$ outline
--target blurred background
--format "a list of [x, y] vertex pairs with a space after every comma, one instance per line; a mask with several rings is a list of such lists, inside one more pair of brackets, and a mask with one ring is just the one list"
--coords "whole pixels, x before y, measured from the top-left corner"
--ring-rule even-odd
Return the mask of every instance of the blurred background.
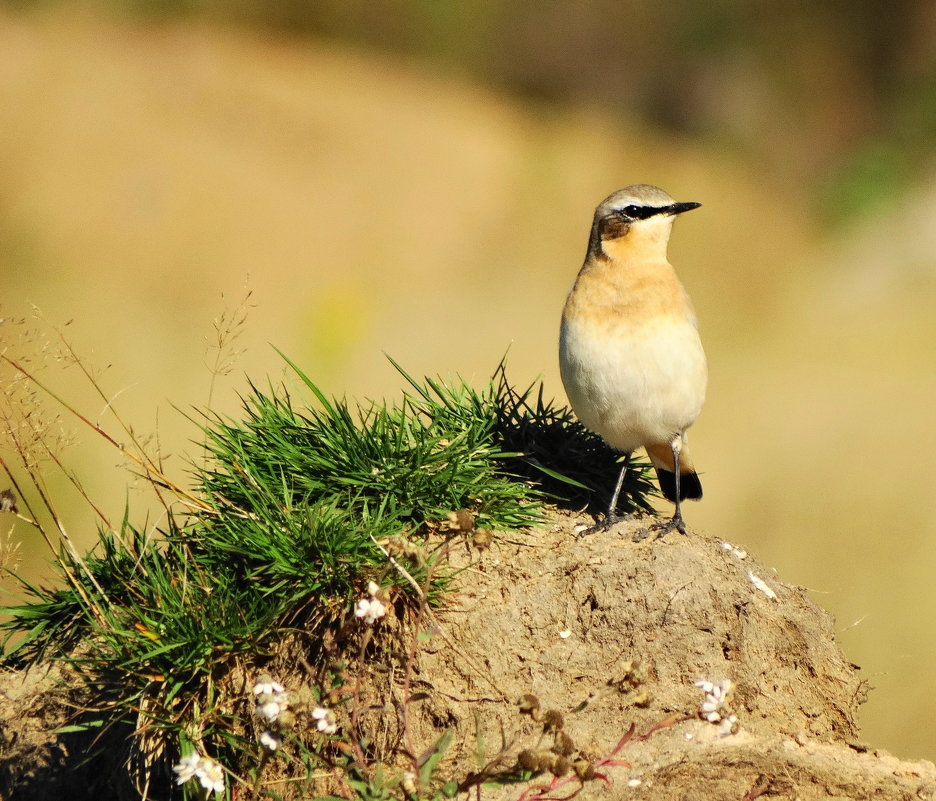
[[[415, 375], [462, 376], [481, 386], [508, 350], [508, 373], [519, 386], [542, 377], [548, 394], [564, 399], [557, 366], [557, 329], [564, 297], [583, 257], [594, 205], [628, 183], [649, 182], [703, 207], [678, 221], [669, 254], [696, 303], [711, 370], [708, 404], [691, 435], [707, 498], [685, 510], [692, 527], [740, 544], [834, 613], [840, 644], [875, 688], [864, 710], [864, 739], [906, 758], [935, 758], [936, 520], [934, 509], [936, 298], [936, 15], [929, 0], [780, 3], [485, 0], [483, 4], [420, 0], [138, 0], [67, 3], [19, 1], [0, 6], [0, 350], [23, 361], [93, 421], [115, 431], [114, 409], [160, 452], [168, 472], [183, 481], [199, 432], [184, 415], [207, 405], [235, 416], [249, 377], [260, 386], [285, 376], [275, 345], [300, 363], [328, 394], [361, 399], [397, 396], [403, 385], [384, 352]], [[142, 521], [150, 504], [115, 450], [44, 400], [37, 408], [60, 457], [115, 524], [127, 506]], [[49, 580], [48, 552], [30, 528], [0, 517], [6, 561], [33, 580]], [[87, 548], [96, 538], [94, 517], [50, 460], [49, 485], [73, 538]], [[62, 331], [106, 393], [98, 398], [62, 348], [55, 331]], [[219, 361], [238, 355], [232, 370], [217, 376], [216, 329], [236, 329]]]

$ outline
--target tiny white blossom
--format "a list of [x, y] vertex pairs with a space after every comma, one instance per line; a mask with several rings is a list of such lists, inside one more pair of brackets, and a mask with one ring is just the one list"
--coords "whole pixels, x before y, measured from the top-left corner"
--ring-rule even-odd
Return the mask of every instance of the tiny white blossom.
[[198, 779], [201, 785], [205, 790], [212, 791], [219, 794], [224, 792], [225, 786], [224, 771], [219, 763], [208, 757], [203, 757], [194, 752], [181, 758], [178, 764], [173, 767], [173, 771], [177, 774], [176, 781], [177, 785], [181, 785], [194, 778]]
[[386, 608], [382, 602], [373, 597], [369, 599], [362, 598], [358, 602], [355, 611], [355, 616], [362, 619], [365, 624], [371, 625], [386, 614]]
[[267, 751], [275, 752], [282, 743], [282, 737], [275, 733], [268, 730], [266, 730], [260, 734], [260, 743]]
[[201, 758], [199, 754], [193, 752], [181, 758], [178, 764], [173, 767], [173, 771], [177, 774], [176, 781], [177, 786], [185, 783], [195, 776], [198, 769]]
[[262, 677], [253, 685], [253, 694], [258, 695], [266, 694], [271, 695], [281, 694], [285, 692], [283, 685], [268, 677]]
[[258, 704], [256, 709], [258, 716], [270, 723], [275, 723], [279, 717], [284, 705], [276, 701], [271, 700], [264, 703]]
[[199, 779], [203, 788], [209, 791], [213, 791], [218, 794], [223, 793], [225, 788], [225, 781], [223, 769], [219, 763], [206, 757], [201, 760]]
[[725, 736], [736, 732], [738, 722], [728, 703], [727, 699], [732, 687], [732, 683], [728, 678], [716, 683], [703, 679], [695, 682], [695, 686], [701, 689], [704, 694], [704, 699], [700, 706], [699, 714], [702, 719], [714, 724], [719, 724], [720, 735]]
[[337, 732], [337, 724], [332, 711], [323, 707], [316, 707], [311, 711], [311, 716], [316, 722], [316, 727], [318, 731], [327, 734], [332, 734]]

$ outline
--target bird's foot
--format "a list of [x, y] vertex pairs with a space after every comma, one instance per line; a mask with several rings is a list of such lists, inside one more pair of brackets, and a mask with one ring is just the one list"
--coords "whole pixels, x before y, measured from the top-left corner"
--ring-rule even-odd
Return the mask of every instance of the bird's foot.
[[639, 515], [635, 511], [622, 515], [605, 514], [600, 520], [590, 527], [584, 528], [576, 533], [576, 537], [580, 538], [608, 530], [618, 523], [635, 519]]
[[583, 528], [576, 533], [576, 538], [582, 538], [597, 533], [607, 531], [621, 519], [616, 516], [604, 516], [601, 520], [591, 526]]
[[655, 523], [650, 526], [648, 530], [657, 532], [656, 539], [661, 538], [671, 531], [676, 530], [685, 535], [689, 534], [684, 521], [680, 515], [674, 515], [674, 517], [668, 520]]

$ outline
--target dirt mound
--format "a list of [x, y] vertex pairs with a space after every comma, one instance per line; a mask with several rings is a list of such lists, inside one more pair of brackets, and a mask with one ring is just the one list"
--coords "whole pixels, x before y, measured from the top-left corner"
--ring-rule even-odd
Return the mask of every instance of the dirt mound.
[[[765, 796], [805, 799], [928, 798], [936, 794], [936, 770], [930, 762], [906, 763], [857, 742], [857, 711], [869, 688], [835, 643], [832, 617], [812, 602], [803, 589], [784, 584], [740, 548], [712, 537], [671, 533], [660, 539], [645, 536], [646, 521], [627, 522], [601, 533], [575, 538], [576, 519], [559, 514], [550, 528], [505, 536], [485, 552], [453, 554], [452, 561], [462, 568], [458, 593], [439, 618], [444, 630], [418, 658], [418, 671], [426, 696], [412, 720], [416, 742], [431, 743], [449, 726], [456, 732], [447, 754], [456, 765], [446, 772], [464, 775], [487, 761], [511, 768], [520, 750], [550, 750], [554, 742], [539, 723], [518, 711], [516, 700], [524, 694], [534, 695], [542, 710], [559, 710], [575, 753], [597, 763], [605, 756], [630, 763], [601, 769], [613, 783], [587, 782], [578, 798], [737, 799]], [[716, 686], [728, 679], [732, 687], [715, 723], [703, 720], [704, 680]], [[481, 793], [486, 798], [518, 798], [522, 791], [510, 786]], [[574, 779], [546, 796], [566, 796], [579, 785]], [[628, 743], [612, 754], [632, 723], [636, 727]]]
[[[785, 584], [736, 546], [699, 534], [643, 537], [645, 521], [623, 523], [608, 531], [576, 539], [574, 518], [558, 513], [550, 527], [502, 536], [484, 551], [457, 546], [448, 554], [459, 571], [454, 592], [412, 660], [412, 677], [406, 689], [392, 670], [372, 688], [361, 723], [373, 741], [402, 743], [411, 754], [427, 749], [450, 729], [452, 734], [437, 771], [471, 789], [483, 780], [516, 774], [518, 761], [542, 771], [533, 781], [540, 795], [527, 784], [482, 787], [481, 797], [491, 799], [566, 797], [581, 786], [576, 774], [597, 778], [582, 785], [579, 798], [688, 799], [750, 799], [761, 797], [812, 799], [921, 799], [936, 796], [936, 769], [930, 762], [907, 763], [858, 743], [856, 717], [867, 686], [835, 644], [831, 618], [800, 589]], [[0, 797], [9, 800], [51, 798], [81, 758], [71, 734], [54, 734], [70, 712], [61, 700], [65, 691], [58, 669], [37, 684], [13, 673], [0, 678]], [[92, 797], [70, 789], [71, 801]], [[94, 798], [108, 797], [88, 784]]]
[[[650, 699], [636, 721], [647, 725], [668, 712], [698, 708], [702, 695], [695, 681], [730, 679], [734, 684], [733, 707], [747, 730], [843, 739], [857, 735], [856, 715], [864, 684], [835, 644], [831, 617], [811, 602], [804, 591], [785, 585], [741, 550], [715, 539], [675, 534], [633, 542], [642, 525], [639, 521], [577, 539], [565, 518], [550, 531], [530, 531], [527, 543], [502, 542], [478, 559], [447, 616], [451, 635], [462, 648], [484, 660], [492, 678], [508, 696], [530, 691], [559, 709], [572, 709], [618, 682], [627, 665], [640, 661]], [[422, 663], [442, 683], [439, 688], [453, 696], [488, 688], [447, 649]], [[588, 705], [590, 715], [602, 709], [612, 718], [600, 721], [602, 730], [629, 707], [611, 697]]]

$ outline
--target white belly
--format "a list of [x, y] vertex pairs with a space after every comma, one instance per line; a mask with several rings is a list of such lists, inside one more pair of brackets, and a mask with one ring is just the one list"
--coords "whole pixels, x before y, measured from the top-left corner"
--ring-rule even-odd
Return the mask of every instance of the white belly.
[[690, 321], [667, 318], [643, 326], [601, 330], [564, 320], [560, 336], [560, 367], [562, 380], [573, 409], [582, 423], [616, 449], [627, 452], [648, 444], [667, 444], [693, 424], [701, 410], [705, 398], [707, 370], [704, 354], [697, 330]]

